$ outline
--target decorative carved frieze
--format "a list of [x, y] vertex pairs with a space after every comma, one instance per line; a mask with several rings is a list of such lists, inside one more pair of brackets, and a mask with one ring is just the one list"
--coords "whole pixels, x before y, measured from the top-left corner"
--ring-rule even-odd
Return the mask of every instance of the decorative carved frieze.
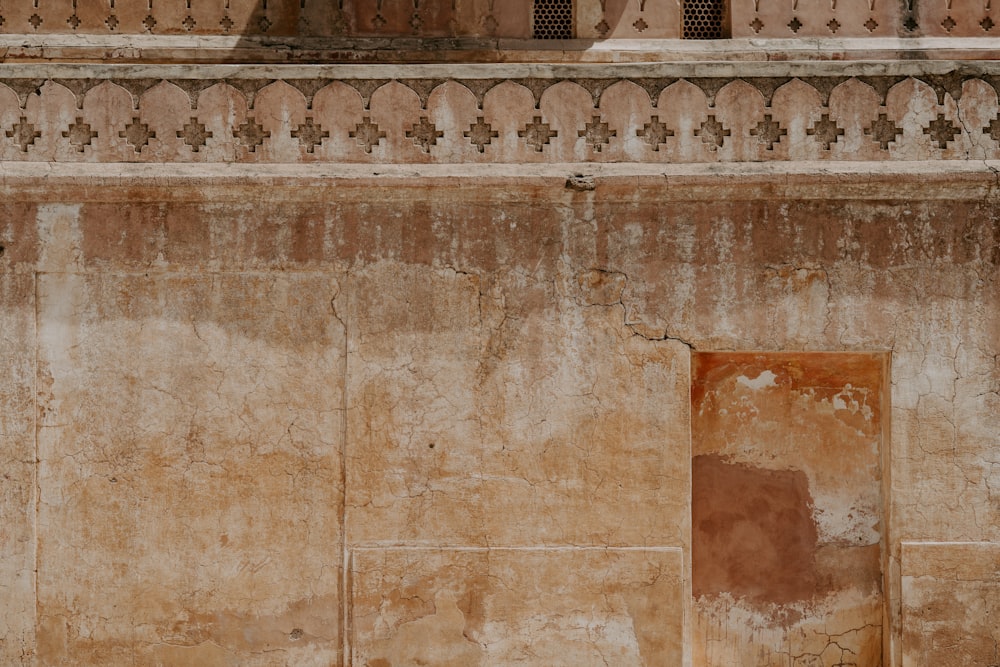
[[378, 162], [382, 163], [541, 162], [715, 162], [722, 161], [990, 159], [1000, 158], [1000, 78], [987, 71], [847, 76], [600, 78], [575, 77], [468, 77], [358, 78], [257, 76], [195, 79], [121, 75], [55, 76], [48, 79], [15, 76], [0, 78], [0, 160], [130, 162]]

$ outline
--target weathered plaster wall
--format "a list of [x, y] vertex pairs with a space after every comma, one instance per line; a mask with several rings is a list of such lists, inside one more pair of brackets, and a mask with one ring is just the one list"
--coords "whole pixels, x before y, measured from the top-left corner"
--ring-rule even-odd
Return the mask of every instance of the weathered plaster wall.
[[[37, 249], [34, 239], [34, 208], [30, 205], [5, 205], [3, 209], [2, 238], [3, 253], [0, 258], [6, 265], [0, 277], [0, 351], [5, 369], [0, 390], [0, 537], [0, 641], [0, 662], [19, 664], [30, 661], [35, 649], [34, 574], [36, 545], [33, 509], [34, 504], [36, 464], [33, 432], [36, 418], [34, 391], [34, 351], [36, 347], [34, 307], [35, 302], [33, 273], [23, 269], [35, 261]], [[10, 240], [16, 237], [25, 241], [11, 246]]]
[[[991, 168], [975, 166], [828, 171], [735, 167], [645, 171], [633, 166], [593, 168], [593, 179], [567, 179], [561, 168], [403, 168], [265, 172], [256, 167], [47, 167], [43, 177], [23, 165], [6, 165], [0, 226], [5, 376], [3, 397], [0, 661], [8, 664], [291, 665], [523, 664], [670, 665], [692, 658], [690, 360], [692, 350], [844, 351], [890, 355], [885, 540], [892, 660], [923, 666], [955, 637], [986, 657], [992, 624], [948, 622], [977, 599], [987, 608], [1000, 592], [991, 547], [955, 543], [1000, 543], [997, 442], [1000, 425], [1000, 227]], [[940, 543], [928, 556], [903, 542]], [[949, 581], [964, 582], [962, 597], [948, 594]], [[933, 626], [937, 639], [928, 644], [919, 628]]]

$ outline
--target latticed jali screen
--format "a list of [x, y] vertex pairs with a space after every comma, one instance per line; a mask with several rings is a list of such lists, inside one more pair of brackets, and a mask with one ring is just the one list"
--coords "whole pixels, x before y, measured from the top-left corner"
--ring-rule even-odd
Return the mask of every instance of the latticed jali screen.
[[573, 37], [573, 0], [535, 0], [533, 8], [533, 38], [538, 39], [568, 39]]
[[725, 37], [724, 28], [725, 0], [685, 0], [683, 7], [683, 39], [720, 39]]

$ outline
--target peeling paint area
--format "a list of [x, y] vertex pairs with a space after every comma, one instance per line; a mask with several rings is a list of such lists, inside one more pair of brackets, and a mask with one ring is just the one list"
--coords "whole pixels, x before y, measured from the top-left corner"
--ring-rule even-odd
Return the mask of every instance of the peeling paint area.
[[692, 360], [692, 544], [694, 612], [694, 664], [714, 667], [734, 664], [834, 666], [882, 664], [882, 611], [881, 402], [885, 358], [881, 355], [818, 353], [694, 353]]

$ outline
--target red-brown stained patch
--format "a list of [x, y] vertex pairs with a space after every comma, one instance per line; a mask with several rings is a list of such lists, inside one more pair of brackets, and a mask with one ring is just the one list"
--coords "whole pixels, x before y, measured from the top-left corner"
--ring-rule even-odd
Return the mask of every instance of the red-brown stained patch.
[[[789, 645], [829, 629], [868, 628], [851, 638], [848, 649], [860, 664], [876, 665], [882, 631], [877, 626], [881, 606], [882, 484], [881, 450], [885, 355], [864, 353], [765, 352], [713, 352], [692, 354], [692, 570], [696, 639], [704, 665], [779, 664], [766, 656], [786, 654]], [[818, 656], [824, 648], [818, 643], [808, 650]]]
[[817, 530], [811, 515], [812, 500], [806, 475], [799, 471], [766, 470], [746, 465], [727, 463], [717, 455], [694, 456], [692, 463], [692, 532], [693, 592], [695, 597], [728, 592], [737, 598], [744, 597], [752, 602], [782, 604], [811, 599], [819, 590], [816, 568]]

